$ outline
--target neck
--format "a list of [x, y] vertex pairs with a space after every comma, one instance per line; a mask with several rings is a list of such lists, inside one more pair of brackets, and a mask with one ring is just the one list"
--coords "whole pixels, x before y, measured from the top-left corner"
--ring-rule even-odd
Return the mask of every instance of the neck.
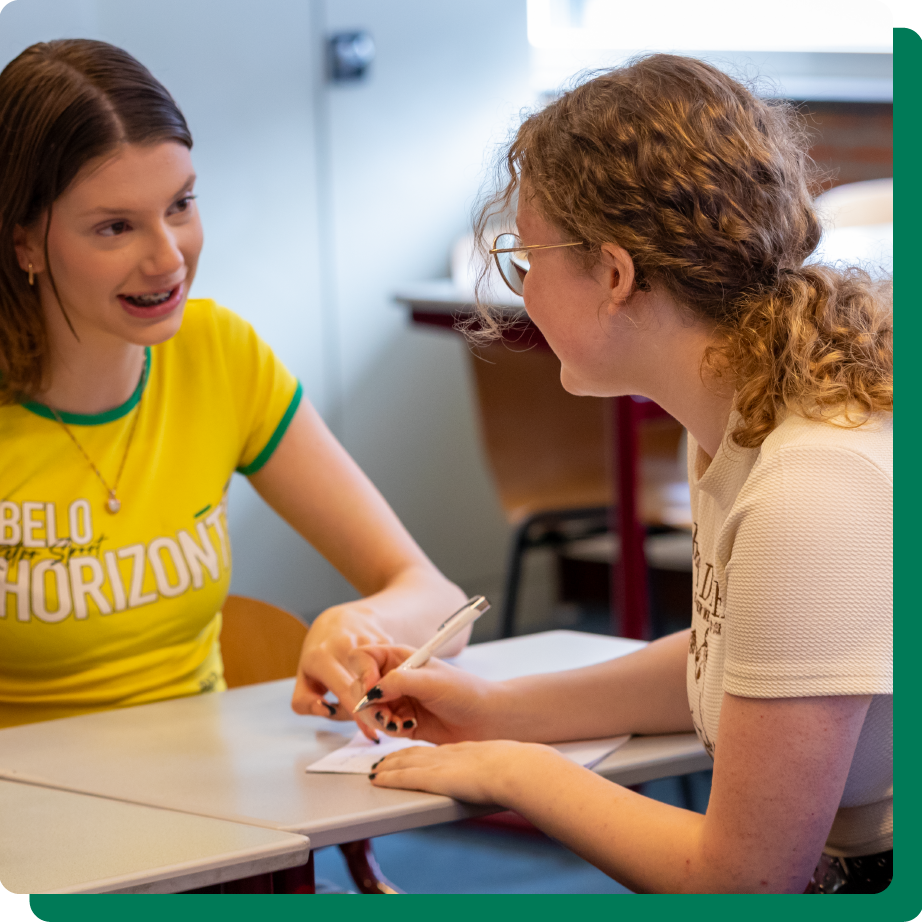
[[683, 424], [708, 456], [713, 458], [720, 446], [728, 423], [733, 404], [732, 387], [723, 382], [704, 378], [702, 374], [702, 360], [706, 349], [713, 344], [713, 332], [705, 323], [688, 319], [669, 299], [660, 298], [650, 305], [652, 314], [647, 321], [635, 329], [639, 348], [633, 351], [636, 363], [635, 374], [642, 395], [652, 399]]
[[49, 345], [49, 363], [46, 387], [31, 399], [60, 411], [81, 414], [99, 414], [119, 406], [129, 399], [137, 386], [144, 367], [145, 347], [110, 336], [100, 335], [91, 330], [78, 330], [80, 338], [79, 342], [61, 317], [59, 322], [47, 322]]

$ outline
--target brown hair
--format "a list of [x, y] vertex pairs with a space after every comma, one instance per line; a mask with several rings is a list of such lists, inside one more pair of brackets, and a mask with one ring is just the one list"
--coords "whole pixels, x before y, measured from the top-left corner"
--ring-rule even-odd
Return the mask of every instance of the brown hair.
[[[741, 419], [732, 437], [741, 447], [757, 447], [787, 412], [822, 420], [844, 414], [844, 425], [860, 426], [873, 412], [892, 411], [892, 316], [889, 281], [877, 282], [859, 268], [840, 269], [803, 263], [820, 241], [821, 229], [813, 206], [806, 132], [790, 104], [762, 100], [717, 68], [693, 58], [656, 54], [600, 74], [525, 119], [499, 163], [503, 186], [482, 208], [475, 224], [479, 240], [494, 216], [508, 210], [524, 182], [533, 205], [570, 240], [582, 240], [585, 246], [565, 251], [589, 267], [599, 259], [602, 244], [616, 242], [632, 256], [641, 290], [659, 284], [696, 316], [714, 324], [715, 344], [705, 353], [703, 369], [732, 382]], [[495, 336], [502, 322], [481, 305], [482, 325]]]
[[172, 139], [192, 148], [192, 139], [184, 118], [171, 96], [146, 68], [125, 51], [100, 41], [73, 39], [31, 45], [0, 72], [0, 251], [0, 405], [16, 402], [41, 390], [46, 372], [48, 341], [36, 288], [30, 287], [14, 253], [13, 234], [15, 227], [30, 227], [46, 213], [88, 162], [115, 150], [120, 144], [148, 144]]

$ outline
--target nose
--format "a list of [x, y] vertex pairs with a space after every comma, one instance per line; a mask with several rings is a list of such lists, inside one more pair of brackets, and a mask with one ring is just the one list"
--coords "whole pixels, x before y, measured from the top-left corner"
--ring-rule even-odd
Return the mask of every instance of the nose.
[[185, 261], [178, 237], [178, 229], [165, 224], [161, 224], [153, 230], [149, 242], [141, 267], [145, 275], [152, 276], [166, 276], [174, 274], [183, 266]]

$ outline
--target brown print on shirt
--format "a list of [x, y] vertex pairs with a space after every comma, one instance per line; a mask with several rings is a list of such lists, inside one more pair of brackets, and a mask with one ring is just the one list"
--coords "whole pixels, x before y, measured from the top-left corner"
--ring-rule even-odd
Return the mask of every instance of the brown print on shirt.
[[[694, 522], [693, 535], [693, 558], [694, 584], [693, 601], [695, 614], [699, 616], [704, 623], [704, 630], [699, 634], [698, 628], [693, 626], [690, 636], [689, 655], [694, 657], [695, 673], [695, 680], [698, 687], [699, 705], [698, 710], [700, 715], [703, 695], [703, 677], [706, 670], [711, 635], [718, 636], [722, 634], [725, 601], [721, 585], [716, 577], [716, 569], [713, 563], [703, 561], [697, 539], [698, 535], [698, 524]], [[692, 714], [697, 734], [713, 759], [714, 753], [714, 743]]]

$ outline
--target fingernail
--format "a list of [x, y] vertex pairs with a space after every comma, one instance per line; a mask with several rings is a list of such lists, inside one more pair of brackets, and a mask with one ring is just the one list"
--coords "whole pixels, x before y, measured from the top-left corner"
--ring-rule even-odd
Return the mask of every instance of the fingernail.
[[330, 716], [334, 716], [336, 713], [336, 707], [331, 704], [325, 700], [321, 699], [321, 703], [326, 707], [328, 711]]
[[383, 712], [379, 711], [375, 715], [376, 721], [384, 726], [385, 721], [384, 717]]
[[365, 697], [370, 701], [379, 699], [383, 696], [383, 692], [380, 687], [376, 685], [371, 689], [367, 692]]
[[368, 777], [370, 780], [374, 780], [376, 777], [376, 773], [372, 773], [368, 775]]
[[381, 740], [376, 736], [373, 738], [373, 742], [376, 744], [380, 744], [381, 742]]
[[385, 726], [388, 731], [396, 731], [398, 728], [397, 722], [391, 721]]
[[403, 729], [408, 730], [413, 728], [417, 725], [415, 719], [408, 719], [403, 721]]
[[384, 759], [384, 757], [382, 757], [382, 758], [373, 763], [371, 767], [372, 769], [376, 769], [381, 763]]

